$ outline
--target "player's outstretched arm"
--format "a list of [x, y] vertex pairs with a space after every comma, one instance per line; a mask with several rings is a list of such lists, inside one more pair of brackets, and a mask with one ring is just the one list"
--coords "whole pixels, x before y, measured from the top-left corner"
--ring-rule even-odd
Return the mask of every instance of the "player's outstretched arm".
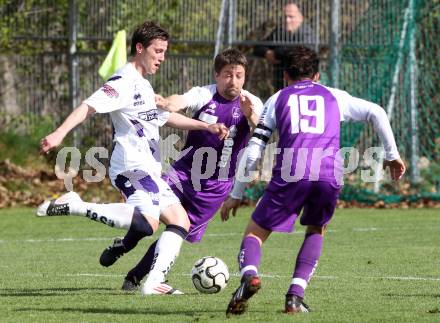
[[392, 180], [399, 180], [404, 174], [406, 169], [404, 164], [400, 157], [395, 140], [388, 116], [383, 108], [376, 104], [356, 97], [352, 97], [345, 92], [338, 92], [342, 97], [343, 101], [346, 105], [344, 111], [344, 119], [346, 120], [365, 121], [371, 123], [374, 129], [378, 134], [380, 140], [384, 147], [385, 153], [385, 158], [383, 164], [383, 168], [385, 169], [389, 167]]
[[187, 101], [183, 95], [179, 95], [175, 94], [165, 98], [163, 96], [155, 94], [155, 100], [157, 107], [158, 107], [166, 111], [173, 112], [177, 112], [184, 109], [189, 105]]
[[83, 103], [74, 110], [71, 113], [65, 120], [60, 127], [58, 127], [55, 131], [43, 138], [40, 142], [40, 148], [42, 153], [47, 153], [54, 148], [60, 145], [65, 136], [75, 127], [81, 123], [90, 115], [95, 113], [95, 109], [84, 103]]
[[187, 117], [178, 113], [171, 113], [167, 122], [166, 125], [170, 127], [179, 129], [188, 130], [199, 130], [208, 131], [214, 134], [218, 135], [219, 139], [222, 140], [226, 138], [229, 134], [229, 130], [224, 124], [218, 123], [214, 124], [210, 124], [197, 120]]

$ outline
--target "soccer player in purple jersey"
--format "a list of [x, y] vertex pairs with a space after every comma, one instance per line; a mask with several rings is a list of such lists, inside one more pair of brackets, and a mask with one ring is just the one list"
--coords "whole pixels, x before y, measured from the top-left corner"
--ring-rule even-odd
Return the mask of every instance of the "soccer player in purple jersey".
[[[254, 170], [258, 159], [273, 131], [277, 129], [279, 133], [278, 147], [280, 151], [272, 172], [272, 178], [261, 200], [254, 211], [246, 229], [238, 257], [239, 266], [242, 277], [240, 285], [233, 295], [226, 312], [227, 316], [241, 314], [246, 310], [248, 300], [260, 289], [261, 283], [258, 272], [261, 256], [261, 246], [273, 231], [282, 232], [291, 232], [296, 220], [302, 210], [300, 223], [306, 226], [305, 238], [298, 254], [291, 282], [286, 295], [285, 306], [285, 313], [309, 312], [309, 307], [303, 302], [304, 292], [316, 268], [321, 254], [324, 232], [333, 215], [340, 189], [342, 161], [339, 157], [340, 135], [340, 122], [350, 120], [371, 122], [385, 147], [385, 157], [384, 166], [390, 167], [392, 180], [399, 180], [405, 171], [405, 166], [399, 156], [389, 121], [384, 110], [376, 104], [350, 96], [347, 92], [319, 85], [319, 59], [317, 53], [303, 46], [297, 46], [286, 58], [284, 75], [289, 85], [273, 95], [266, 103], [259, 123], [253, 134], [246, 151], [246, 172]], [[224, 204], [221, 211], [222, 220], [228, 220], [231, 208], [235, 211], [239, 204], [245, 185], [243, 181], [236, 180], [230, 197]]]
[[[223, 143], [215, 136], [197, 130], [189, 131], [187, 139], [180, 158], [173, 164], [171, 170], [166, 174], [165, 179], [187, 212], [190, 222], [189, 233], [185, 240], [191, 243], [196, 243], [201, 240], [208, 224], [230, 192], [235, 174], [240, 151], [245, 147], [250, 136], [250, 130], [256, 126], [263, 107], [261, 100], [247, 91], [243, 89], [247, 64], [246, 57], [239, 51], [235, 49], [227, 49], [216, 56], [214, 62], [215, 84], [199, 87], [194, 87], [182, 95], [175, 95], [165, 98], [158, 96], [155, 101], [158, 106], [170, 111], [178, 111], [186, 108], [193, 118], [210, 123], [221, 123], [229, 128], [229, 136]], [[151, 246], [143, 258], [126, 276], [122, 288], [128, 291], [136, 289], [140, 282], [148, 273], [154, 258], [156, 241]], [[121, 254], [130, 251], [138, 242], [129, 240], [124, 249], [115, 249], [111, 247], [103, 252], [100, 263], [105, 266], [112, 265]]]

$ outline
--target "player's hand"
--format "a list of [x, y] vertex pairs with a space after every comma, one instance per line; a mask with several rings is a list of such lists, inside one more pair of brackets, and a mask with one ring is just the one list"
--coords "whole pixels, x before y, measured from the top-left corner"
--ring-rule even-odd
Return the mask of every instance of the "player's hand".
[[385, 169], [389, 167], [390, 171], [391, 178], [396, 181], [400, 179], [403, 175], [405, 173], [406, 169], [405, 165], [401, 159], [395, 159], [397, 160], [392, 160], [390, 161], [384, 160], [383, 164], [383, 168]]
[[169, 101], [162, 96], [158, 94], [156, 94], [155, 97], [155, 102], [156, 106], [162, 109], [163, 110], [173, 112], [175, 112], [171, 110], [169, 106]]
[[228, 137], [229, 133], [229, 129], [222, 123], [217, 123], [215, 124], [210, 124], [208, 127], [208, 131], [219, 136], [217, 137], [221, 140], [222, 140]]
[[41, 153], [47, 153], [54, 148], [55, 148], [60, 145], [64, 137], [64, 135], [63, 135], [57, 131], [56, 131], [43, 138], [40, 142], [40, 149]]
[[246, 118], [249, 119], [254, 111], [254, 107], [250, 98], [250, 97], [244, 94], [240, 94], [240, 107], [241, 111]]
[[236, 214], [236, 212], [241, 203], [241, 200], [239, 199], [235, 199], [231, 197], [227, 197], [229, 198], [223, 203], [221, 210], [221, 217], [222, 221], [226, 221], [229, 219], [229, 215], [231, 208], [232, 210], [232, 214], [235, 218]]

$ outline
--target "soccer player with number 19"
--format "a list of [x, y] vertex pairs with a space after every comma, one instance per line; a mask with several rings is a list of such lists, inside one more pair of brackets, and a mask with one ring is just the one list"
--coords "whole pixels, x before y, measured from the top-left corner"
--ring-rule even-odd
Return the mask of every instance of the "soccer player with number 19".
[[[340, 135], [340, 122], [350, 120], [371, 122], [385, 148], [384, 167], [390, 167], [392, 180], [399, 180], [405, 171], [405, 167], [398, 153], [392, 130], [385, 111], [376, 104], [351, 96], [345, 91], [327, 87], [319, 84], [319, 59], [317, 53], [303, 46], [296, 46], [286, 58], [284, 75], [289, 85], [270, 97], [266, 103], [260, 120], [246, 151], [246, 172], [256, 169], [256, 163], [275, 128], [279, 131], [278, 147], [280, 150], [272, 174], [272, 178], [260, 202], [253, 213], [245, 232], [238, 257], [239, 266], [242, 277], [240, 286], [234, 293], [226, 311], [227, 316], [241, 314], [246, 310], [247, 302], [260, 288], [261, 283], [258, 271], [261, 255], [261, 247], [272, 231], [291, 232], [297, 218], [302, 210], [300, 223], [306, 227], [305, 237], [297, 257], [291, 283], [286, 294], [285, 305], [285, 312], [291, 314], [311, 311], [303, 300], [305, 290], [317, 266], [322, 250], [324, 232], [333, 215], [340, 189], [342, 161], [339, 157]], [[222, 208], [221, 215], [224, 220], [228, 219], [230, 210], [238, 208], [245, 184], [236, 180], [233, 190]]]

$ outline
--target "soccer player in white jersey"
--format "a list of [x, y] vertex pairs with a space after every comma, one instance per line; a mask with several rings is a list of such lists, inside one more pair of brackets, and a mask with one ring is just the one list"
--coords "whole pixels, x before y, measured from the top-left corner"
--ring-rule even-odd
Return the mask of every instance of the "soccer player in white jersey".
[[76, 193], [70, 192], [55, 200], [45, 202], [37, 210], [38, 216], [73, 215], [84, 216], [112, 227], [128, 229], [127, 235], [144, 237], [153, 234], [157, 229], [160, 221], [167, 225], [161, 236], [156, 246], [158, 256], [149, 276], [142, 289], [143, 294], [176, 294], [181, 292], [164, 283], [165, 277], [178, 254], [183, 240], [188, 233], [189, 221], [186, 212], [170, 188], [161, 178], [161, 170], [158, 127], [165, 124], [172, 127], [189, 130], [204, 130], [217, 135], [222, 139], [229, 133], [223, 124], [210, 124], [175, 113], [170, 113], [157, 108], [155, 102], [155, 94], [150, 84], [143, 76], [156, 73], [164, 59], [168, 45], [169, 33], [154, 23], [146, 21], [134, 31], [131, 43], [131, 60], [119, 70], [97, 91], [74, 110], [58, 129], [41, 140], [41, 150], [45, 153], [59, 145], [68, 132], [94, 113], [110, 113], [114, 129], [114, 149], [111, 156], [109, 174], [112, 184], [119, 189], [122, 185], [126, 190], [122, 191], [127, 203], [98, 204], [83, 202]]
[[[341, 187], [342, 161], [339, 155], [341, 121], [363, 121], [372, 123], [386, 149], [384, 165], [390, 167], [392, 180], [399, 180], [405, 171], [405, 167], [399, 155], [389, 121], [385, 112], [381, 107], [373, 103], [353, 97], [344, 91], [319, 85], [319, 59], [317, 53], [303, 46], [296, 46], [286, 59], [284, 76], [289, 85], [276, 93], [267, 100], [260, 121], [255, 130], [245, 154], [247, 171], [253, 170], [273, 131], [277, 128], [279, 135], [278, 147], [280, 151], [272, 172], [272, 178], [253, 214], [245, 231], [238, 257], [239, 266], [242, 277], [240, 286], [234, 293], [226, 311], [228, 316], [242, 313], [246, 310], [247, 302], [259, 289], [261, 285], [258, 269], [261, 257], [261, 247], [272, 231], [291, 232], [297, 219], [302, 210], [300, 223], [306, 226], [305, 238], [297, 257], [295, 267], [285, 300], [285, 312], [291, 314], [309, 311], [309, 307], [303, 302], [304, 292], [315, 271], [321, 254], [324, 232], [333, 215]], [[221, 213], [222, 219], [227, 220], [229, 216], [229, 211], [238, 207], [244, 188], [244, 183], [236, 180], [230, 197], [223, 206]]]
[[[258, 122], [263, 106], [260, 99], [244, 89], [247, 61], [246, 56], [237, 49], [229, 48], [219, 53], [214, 60], [214, 66], [215, 84], [194, 87], [182, 95], [173, 95], [167, 98], [159, 97], [156, 102], [165, 109], [176, 111], [184, 109], [191, 114], [192, 118], [212, 123], [220, 122], [229, 128], [229, 137], [223, 141], [219, 140], [216, 135], [194, 130], [189, 132], [180, 157], [173, 165], [164, 178], [180, 201], [187, 212], [190, 222], [189, 233], [185, 240], [190, 243], [197, 243], [201, 241], [209, 222], [229, 195], [237, 169], [238, 160], [250, 137], [251, 132]], [[155, 241], [141, 260], [126, 276], [122, 288], [127, 291], [135, 290], [143, 279], [148, 273], [155, 256]], [[124, 248], [117, 248], [109, 247], [102, 254], [100, 262], [103, 266], [111, 266], [120, 257], [122, 252], [126, 253], [138, 243], [124, 238]]]

